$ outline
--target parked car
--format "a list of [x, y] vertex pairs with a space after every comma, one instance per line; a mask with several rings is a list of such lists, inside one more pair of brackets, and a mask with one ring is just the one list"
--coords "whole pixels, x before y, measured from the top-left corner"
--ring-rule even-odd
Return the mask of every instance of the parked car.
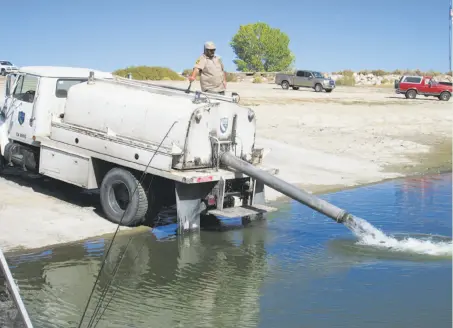
[[297, 90], [301, 87], [308, 88], [313, 88], [316, 92], [320, 92], [324, 90], [327, 92], [331, 92], [335, 87], [335, 81], [329, 78], [325, 78], [322, 73], [316, 71], [306, 70], [297, 70], [294, 74], [277, 73], [275, 79], [275, 83], [279, 85], [286, 90], [291, 87], [293, 90]]
[[404, 94], [407, 99], [415, 99], [417, 95], [422, 95], [426, 97], [432, 96], [436, 97], [440, 100], [445, 101], [449, 101], [450, 98], [453, 91], [452, 84], [449, 82], [440, 82], [436, 81], [433, 77], [427, 76], [402, 76], [400, 80], [396, 80], [394, 85], [396, 94]]
[[2, 76], [6, 76], [6, 75], [11, 73], [15, 73], [19, 70], [18, 69], [14, 64], [13, 65], [10, 61], [0, 60], [0, 73]]

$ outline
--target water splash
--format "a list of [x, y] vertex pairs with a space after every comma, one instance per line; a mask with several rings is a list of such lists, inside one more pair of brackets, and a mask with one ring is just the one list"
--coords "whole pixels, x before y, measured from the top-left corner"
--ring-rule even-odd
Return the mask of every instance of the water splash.
[[451, 240], [447, 241], [438, 241], [431, 238], [420, 238], [408, 237], [400, 239], [394, 236], [389, 236], [362, 218], [352, 216], [344, 223], [359, 239], [358, 244], [388, 249], [393, 251], [422, 254], [437, 256], [452, 256], [453, 245]]

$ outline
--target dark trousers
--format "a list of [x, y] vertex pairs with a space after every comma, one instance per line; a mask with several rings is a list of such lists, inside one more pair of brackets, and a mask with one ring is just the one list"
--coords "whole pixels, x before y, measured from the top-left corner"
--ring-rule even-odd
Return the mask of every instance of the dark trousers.
[[210, 93], [224, 95], [225, 95], [225, 91], [213, 91], [207, 90], [203, 92]]

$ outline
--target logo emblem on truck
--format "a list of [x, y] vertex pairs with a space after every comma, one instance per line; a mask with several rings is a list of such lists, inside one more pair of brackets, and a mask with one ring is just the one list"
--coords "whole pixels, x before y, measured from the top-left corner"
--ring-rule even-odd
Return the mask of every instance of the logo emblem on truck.
[[21, 126], [24, 123], [25, 119], [25, 112], [21, 111], [19, 111], [18, 114], [18, 122]]
[[223, 134], [224, 133], [227, 131], [228, 127], [228, 119], [226, 116], [225, 118], [221, 118], [220, 123], [220, 130]]

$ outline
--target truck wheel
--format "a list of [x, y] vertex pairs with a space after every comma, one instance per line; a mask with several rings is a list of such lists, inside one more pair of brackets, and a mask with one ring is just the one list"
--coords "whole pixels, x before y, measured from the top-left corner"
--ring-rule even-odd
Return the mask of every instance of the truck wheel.
[[288, 90], [289, 88], [289, 82], [287, 81], [283, 81], [281, 84], [281, 85], [284, 90]]
[[440, 100], [445, 101], [449, 101], [449, 100], [451, 96], [449, 92], [444, 91], [444, 92], [441, 93], [439, 97]]
[[332, 89], [327, 89], [325, 91], [328, 93], [330, 93], [334, 90]]
[[318, 84], [315, 85], [315, 91], [317, 92], [321, 92], [323, 89], [322, 85], [318, 83]]
[[143, 186], [139, 182], [137, 178], [129, 171], [121, 168], [112, 168], [105, 176], [101, 184], [100, 193], [100, 200], [104, 213], [109, 220], [117, 224], [128, 226], [134, 226], [142, 222], [145, 218], [148, 208], [148, 197]]
[[292, 89], [295, 90], [299, 90], [299, 87], [295, 86], [293, 86]]
[[6, 166], [6, 161], [4, 157], [0, 154], [0, 174], [2, 173]]
[[415, 99], [417, 94], [415, 90], [408, 90], [405, 95], [407, 99]]
[[1, 70], [1, 75], [4, 76], [6, 76], [6, 70], [4, 69]]

